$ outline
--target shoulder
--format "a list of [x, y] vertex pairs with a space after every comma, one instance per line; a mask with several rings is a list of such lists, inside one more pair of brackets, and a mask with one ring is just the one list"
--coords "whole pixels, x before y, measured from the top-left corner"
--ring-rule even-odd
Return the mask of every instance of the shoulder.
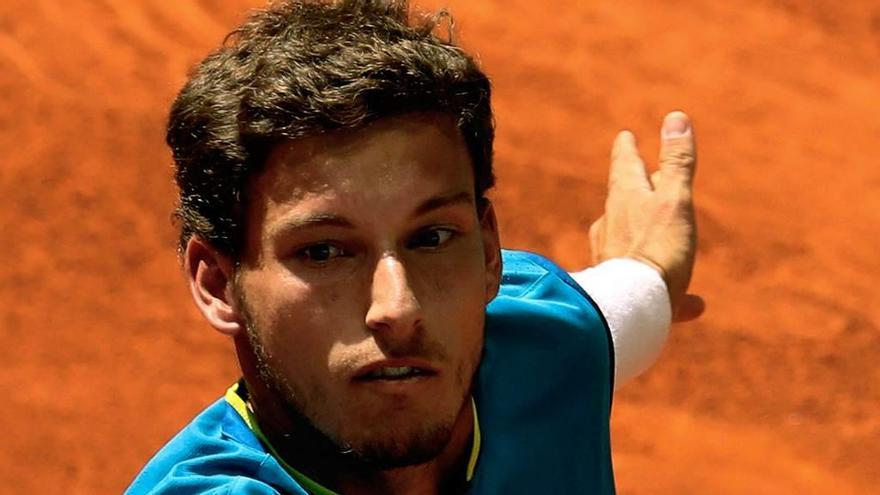
[[158, 451], [138, 475], [127, 490], [125, 495], [190, 494], [233, 494], [237, 493], [276, 494], [281, 492], [277, 487], [282, 487], [292, 482], [283, 470], [263, 448], [258, 440], [228, 402], [221, 398], [206, 409]]
[[492, 366], [510, 373], [518, 366], [532, 367], [536, 363], [542, 363], [542, 374], [564, 376], [577, 369], [578, 381], [595, 380], [609, 385], [613, 379], [614, 354], [610, 331], [604, 317], [588, 294], [562, 269], [544, 257], [529, 252], [504, 250], [503, 255], [503, 270], [502, 285], [498, 296], [487, 306], [484, 354], [482, 366], [487, 373]]
[[487, 332], [519, 330], [537, 334], [543, 339], [583, 339], [603, 342], [610, 337], [607, 323], [595, 302], [567, 272], [548, 259], [536, 254], [523, 251], [503, 250], [503, 268], [502, 281], [498, 296], [487, 308]]
[[504, 300], [514, 299], [521, 300], [531, 300], [552, 305], [558, 303], [574, 303], [578, 306], [584, 305], [598, 311], [598, 308], [591, 298], [575, 280], [563, 269], [550, 260], [540, 255], [526, 251], [512, 250], [502, 250], [503, 271], [499, 299]]

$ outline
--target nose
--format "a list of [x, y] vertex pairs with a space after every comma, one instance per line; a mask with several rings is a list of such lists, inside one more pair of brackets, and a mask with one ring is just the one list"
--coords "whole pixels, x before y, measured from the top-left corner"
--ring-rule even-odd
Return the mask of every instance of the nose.
[[404, 264], [394, 256], [383, 256], [378, 262], [373, 275], [370, 306], [366, 315], [366, 324], [369, 329], [374, 332], [401, 334], [407, 334], [413, 332], [421, 323], [422, 309], [410, 283]]

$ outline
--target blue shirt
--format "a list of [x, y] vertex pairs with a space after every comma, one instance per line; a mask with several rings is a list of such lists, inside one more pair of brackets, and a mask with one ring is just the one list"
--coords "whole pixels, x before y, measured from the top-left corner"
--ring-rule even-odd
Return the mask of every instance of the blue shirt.
[[[503, 279], [498, 297], [487, 307], [484, 351], [474, 384], [475, 410], [479, 413], [468, 485], [469, 494], [534, 493], [569, 493], [614, 494], [614, 485], [611, 461], [609, 424], [613, 383], [613, 349], [608, 325], [591, 299], [564, 271], [546, 259], [531, 253], [503, 250]], [[298, 494], [319, 493], [324, 489], [275, 457], [259, 437], [259, 429], [233, 390], [205, 410], [159, 451], [136, 478], [125, 494]]]

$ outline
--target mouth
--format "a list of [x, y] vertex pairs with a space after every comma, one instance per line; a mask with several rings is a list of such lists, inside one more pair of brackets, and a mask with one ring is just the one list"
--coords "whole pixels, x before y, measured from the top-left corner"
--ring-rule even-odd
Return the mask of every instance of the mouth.
[[405, 360], [405, 362], [387, 360], [368, 365], [360, 369], [353, 378], [354, 381], [364, 382], [375, 381], [401, 381], [412, 380], [432, 376], [437, 374], [437, 370], [425, 363], [417, 363], [412, 360]]

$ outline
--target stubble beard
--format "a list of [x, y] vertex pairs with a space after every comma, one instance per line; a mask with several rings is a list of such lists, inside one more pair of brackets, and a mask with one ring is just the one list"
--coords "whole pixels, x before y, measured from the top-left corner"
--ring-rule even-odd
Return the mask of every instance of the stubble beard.
[[[436, 458], [450, 442], [456, 421], [470, 396], [470, 387], [481, 352], [481, 347], [471, 361], [457, 370], [456, 377], [464, 393], [455, 412], [428, 424], [421, 425], [413, 432], [402, 432], [392, 425], [374, 438], [346, 438], [322, 425], [320, 419], [310, 403], [304, 399], [310, 396], [314, 401], [322, 402], [325, 394], [319, 387], [315, 387], [310, 395], [300, 390], [272, 365], [260, 337], [260, 332], [251, 315], [250, 308], [239, 286], [235, 291], [243, 314], [248, 340], [254, 355], [260, 380], [280, 400], [288, 418], [295, 424], [293, 430], [302, 433], [313, 440], [307, 443], [329, 446], [327, 453], [334, 459], [327, 459], [349, 470], [367, 473], [423, 464]], [[284, 434], [286, 441], [295, 442], [294, 433]]]

